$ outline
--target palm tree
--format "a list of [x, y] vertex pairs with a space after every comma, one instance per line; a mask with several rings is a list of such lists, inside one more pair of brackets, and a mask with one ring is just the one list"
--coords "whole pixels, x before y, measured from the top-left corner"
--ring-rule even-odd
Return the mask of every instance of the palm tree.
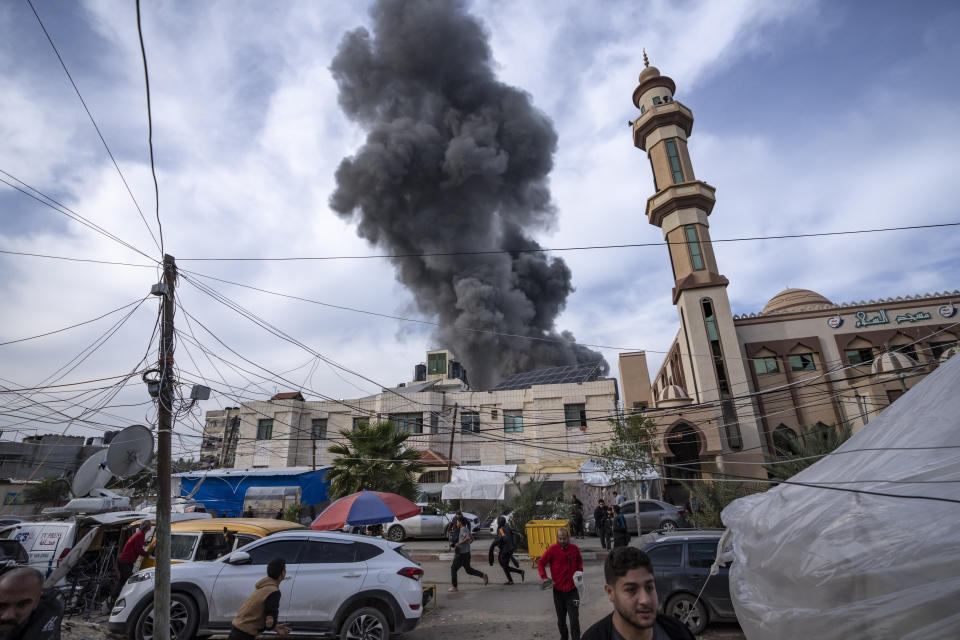
[[815, 426], [802, 428], [800, 437], [792, 441], [791, 445], [781, 452], [781, 457], [768, 464], [764, 465], [771, 479], [778, 480], [787, 480], [832, 452], [844, 442], [851, 437], [851, 429], [849, 424], [844, 423], [839, 427], [817, 423]]
[[341, 430], [340, 434], [348, 441], [331, 445], [328, 450], [336, 456], [326, 477], [330, 484], [329, 495], [333, 500], [365, 489], [394, 493], [412, 500], [416, 499], [418, 492], [416, 477], [424, 470], [418, 451], [402, 446], [411, 433], [398, 430], [392, 422], [388, 421], [372, 426], [361, 422], [355, 431]]
[[39, 504], [43, 506], [58, 506], [67, 496], [69, 492], [69, 485], [63, 478], [48, 477], [40, 480], [35, 484], [30, 485], [24, 489], [24, 498], [25, 502]]

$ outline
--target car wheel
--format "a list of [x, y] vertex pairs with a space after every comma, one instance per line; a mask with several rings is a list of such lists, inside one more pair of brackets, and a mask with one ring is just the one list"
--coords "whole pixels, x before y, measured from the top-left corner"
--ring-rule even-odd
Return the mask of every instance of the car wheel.
[[666, 520], [661, 523], [660, 527], [660, 531], [665, 532], [672, 532], [677, 530], [677, 525], [674, 521], [670, 520]]
[[340, 631], [340, 639], [345, 640], [387, 640], [389, 636], [389, 628], [386, 618], [383, 613], [373, 607], [365, 607], [355, 611], [347, 617]]
[[[182, 593], [172, 593], [171, 597], [170, 610], [170, 640], [192, 640], [198, 625], [198, 614], [196, 605], [191, 597]], [[154, 608], [152, 604], [147, 606], [138, 618], [134, 631], [134, 640], [154, 640]]]
[[691, 595], [687, 594], [678, 594], [669, 600], [665, 609], [667, 613], [682, 622], [686, 619], [686, 625], [693, 634], [698, 635], [704, 631], [708, 623], [708, 618], [705, 607]]
[[400, 525], [394, 525], [389, 528], [387, 534], [388, 539], [395, 542], [401, 542], [405, 539], [406, 535], [404, 528]]

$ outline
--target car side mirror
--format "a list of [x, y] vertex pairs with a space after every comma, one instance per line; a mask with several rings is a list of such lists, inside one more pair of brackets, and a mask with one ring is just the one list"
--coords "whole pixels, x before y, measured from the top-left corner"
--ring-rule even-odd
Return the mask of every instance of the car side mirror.
[[235, 551], [227, 557], [227, 562], [232, 565], [239, 565], [248, 564], [252, 561], [248, 553], [243, 551]]

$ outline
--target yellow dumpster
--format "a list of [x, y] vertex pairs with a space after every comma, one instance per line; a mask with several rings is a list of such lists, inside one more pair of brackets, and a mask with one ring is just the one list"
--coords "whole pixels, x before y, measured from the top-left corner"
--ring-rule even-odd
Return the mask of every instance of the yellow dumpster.
[[548, 547], [552, 544], [556, 542], [556, 535], [558, 530], [562, 528], [568, 528], [568, 520], [530, 520], [526, 526], [526, 534], [529, 557], [531, 562], [535, 563], [539, 557], [543, 555]]

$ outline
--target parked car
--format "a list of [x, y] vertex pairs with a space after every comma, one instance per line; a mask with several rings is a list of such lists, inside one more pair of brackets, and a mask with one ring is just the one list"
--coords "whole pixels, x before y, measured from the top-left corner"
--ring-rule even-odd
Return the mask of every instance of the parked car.
[[[283, 520], [252, 518], [208, 518], [175, 522], [171, 524], [170, 563], [214, 560], [253, 541], [281, 531], [300, 529], [304, 529], [303, 525]], [[151, 555], [141, 559], [140, 570], [155, 566], [155, 560]], [[150, 539], [148, 550], [153, 551], [154, 541]], [[226, 537], [222, 534], [225, 528], [228, 533]], [[132, 523], [131, 528], [139, 523]]]
[[[425, 503], [417, 503], [422, 509], [421, 514], [401, 520], [395, 519], [383, 526], [383, 536], [395, 542], [399, 542], [407, 538], [443, 538], [447, 527], [456, 513], [441, 513], [436, 505]], [[479, 519], [475, 514], [464, 512], [463, 516], [470, 522], [470, 532], [477, 533], [480, 529]]]
[[[635, 503], [631, 501], [621, 504], [621, 511], [626, 520], [628, 531], [634, 536], [651, 531], [662, 531], [667, 532], [690, 526], [686, 518], [686, 512], [684, 508], [675, 506], [665, 502], [647, 499], [639, 501], [641, 530], [638, 534], [635, 513]], [[585, 520], [585, 531], [592, 535], [597, 535], [594, 519], [591, 513]]]
[[[171, 567], [171, 622], [170, 637], [179, 640], [229, 633], [232, 619], [251, 592], [256, 581], [266, 575], [266, 566], [271, 559], [281, 556], [287, 560], [287, 576], [282, 592], [279, 618], [301, 633], [322, 636], [388, 638], [391, 633], [410, 632], [418, 624], [422, 611], [422, 569], [405, 554], [401, 544], [380, 539], [333, 532], [302, 530], [279, 532], [253, 542], [215, 561], [181, 563]], [[120, 594], [109, 617], [108, 631], [137, 640], [153, 640], [153, 594], [154, 568], [133, 574]]]
[[659, 601], [665, 613], [681, 620], [688, 614], [687, 625], [694, 634], [701, 634], [709, 623], [717, 621], [737, 621], [729, 589], [729, 566], [720, 566], [718, 575], [710, 576], [710, 569], [716, 557], [718, 543], [722, 535], [722, 531], [705, 531], [701, 532], [677, 532], [653, 536], [655, 540], [646, 544], [640, 540], [642, 550], [649, 556], [654, 567], [655, 580]]

